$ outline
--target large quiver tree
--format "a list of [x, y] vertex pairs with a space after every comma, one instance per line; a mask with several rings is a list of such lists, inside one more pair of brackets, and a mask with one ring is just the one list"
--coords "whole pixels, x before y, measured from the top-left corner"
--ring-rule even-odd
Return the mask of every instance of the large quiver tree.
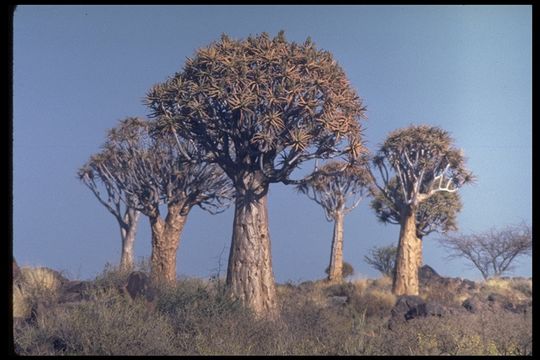
[[400, 224], [400, 231], [395, 274], [393, 282], [393, 293], [397, 295], [418, 295], [418, 268], [422, 244], [417, 236], [416, 215], [420, 205], [439, 192], [455, 192], [463, 185], [474, 180], [472, 173], [466, 169], [463, 152], [453, 146], [453, 140], [447, 132], [435, 126], [422, 125], [416, 126], [411, 126], [391, 132], [385, 141], [380, 147], [372, 162], [378, 170], [383, 184], [375, 183], [379, 191], [389, 202], [394, 203], [399, 214]]
[[[419, 204], [415, 214], [416, 226], [416, 237], [422, 242], [424, 237], [434, 232], [444, 233], [457, 230], [457, 214], [461, 211], [462, 205], [458, 192], [437, 192]], [[375, 212], [378, 220], [385, 224], [400, 224], [400, 214], [398, 205], [404, 201], [401, 197], [402, 192], [398, 190], [390, 190], [389, 193], [393, 194], [398, 198], [394, 199], [389, 199], [380, 192], [376, 193], [370, 205]], [[388, 188], [400, 186], [395, 176], [389, 183]], [[422, 248], [420, 245], [418, 256], [418, 266], [422, 266]]]
[[189, 139], [205, 150], [205, 156], [197, 160], [218, 163], [233, 182], [236, 192], [235, 214], [232, 241], [227, 274], [227, 283], [232, 295], [247, 304], [256, 314], [274, 316], [277, 309], [274, 280], [272, 271], [266, 200], [269, 184], [277, 182], [292, 183], [291, 174], [300, 164], [308, 160], [344, 155], [353, 158], [362, 152], [359, 118], [365, 114], [361, 101], [347, 79], [344, 72], [329, 52], [318, 50], [309, 39], [304, 44], [288, 43], [281, 32], [273, 40], [265, 33], [242, 40], [232, 40], [224, 34], [219, 41], [197, 51], [194, 57], [187, 60], [182, 72], [177, 73], [162, 84], [155, 85], [147, 95], [147, 104], [152, 110], [152, 116], [159, 116], [175, 125], [173, 129], [179, 136]]
[[334, 221], [334, 228], [330, 258], [328, 277], [328, 281], [333, 282], [343, 282], [343, 225], [345, 215], [357, 207], [363, 198], [367, 195], [371, 179], [365, 166], [358, 164], [350, 166], [346, 163], [342, 161], [332, 160], [317, 169], [306, 180], [297, 186], [297, 190], [306, 195], [320, 205], [324, 210], [327, 221]]
[[[108, 173], [127, 196], [123, 199], [129, 206], [143, 213], [149, 218], [152, 235], [151, 274], [153, 280], [159, 282], [173, 282], [176, 277], [176, 256], [180, 240], [180, 236], [190, 211], [195, 205], [212, 213], [220, 212], [227, 207], [232, 196], [232, 188], [228, 179], [216, 165], [203, 163], [190, 163], [179, 150], [180, 143], [170, 133], [161, 131], [155, 126], [156, 122], [132, 117], [121, 121], [117, 127], [109, 131], [102, 155], [106, 160], [101, 165], [102, 171]], [[188, 144], [182, 144], [186, 155], [196, 153], [196, 149]], [[161, 215], [160, 205], [166, 205], [166, 215]]]

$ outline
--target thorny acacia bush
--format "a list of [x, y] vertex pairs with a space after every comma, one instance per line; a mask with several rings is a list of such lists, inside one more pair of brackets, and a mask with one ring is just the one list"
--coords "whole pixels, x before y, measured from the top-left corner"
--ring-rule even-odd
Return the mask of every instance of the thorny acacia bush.
[[[90, 287], [90, 301], [53, 307], [39, 316], [35, 324], [17, 321], [14, 328], [16, 352], [25, 355], [51, 355], [55, 354], [98, 355], [229, 355], [234, 354], [257, 355], [409, 355], [413, 354], [434, 355], [515, 355], [530, 354], [532, 350], [532, 312], [520, 313], [481, 311], [472, 315], [457, 307], [455, 313], [444, 317], [414, 319], [389, 331], [387, 324], [396, 299], [391, 293], [389, 279], [362, 279], [338, 285], [331, 285], [323, 281], [278, 285], [277, 290], [281, 305], [281, 317], [274, 321], [258, 320], [247, 310], [227, 296], [222, 279], [182, 279], [173, 286], [160, 288], [153, 308], [142, 300], [133, 300], [120, 294], [117, 289], [119, 274], [113, 271], [101, 274], [96, 281], [102, 285]], [[516, 299], [529, 294], [531, 281], [527, 279], [500, 279], [496, 286], [491, 283], [479, 283], [475, 293], [483, 294], [495, 292]], [[347, 298], [343, 303], [335, 300], [340, 298]]]

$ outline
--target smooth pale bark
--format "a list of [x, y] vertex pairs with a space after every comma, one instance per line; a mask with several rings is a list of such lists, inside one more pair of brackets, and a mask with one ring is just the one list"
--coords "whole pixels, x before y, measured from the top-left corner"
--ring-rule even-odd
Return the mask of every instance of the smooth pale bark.
[[120, 266], [121, 271], [132, 271], [134, 266], [134, 243], [136, 235], [137, 226], [140, 214], [140, 212], [133, 210], [128, 210], [124, 217], [124, 221], [120, 223], [121, 236], [122, 244]]
[[416, 225], [415, 212], [410, 209], [403, 209], [400, 224], [401, 225], [398, 246], [398, 251], [395, 268], [395, 274], [393, 282], [392, 293], [398, 296], [403, 295], [418, 295], [419, 290], [418, 279], [419, 249], [419, 241], [416, 235]]
[[176, 279], [176, 256], [180, 241], [180, 235], [187, 219], [187, 215], [181, 215], [180, 212], [181, 207], [178, 205], [168, 205], [168, 213], [164, 221], [160, 216], [150, 216], [150, 221], [152, 237], [151, 270], [151, 275], [152, 281], [159, 283], [173, 283]]
[[232, 242], [229, 257], [226, 283], [232, 297], [239, 300], [254, 312], [258, 317], [275, 318], [277, 314], [277, 304], [275, 284], [272, 269], [270, 236], [268, 227], [267, 198], [268, 184], [258, 184], [252, 180], [243, 182], [251, 187], [246, 189], [247, 186], [236, 186], [235, 212], [233, 226]]
[[342, 211], [337, 211], [334, 220], [334, 228], [330, 261], [329, 267], [328, 280], [330, 282], [343, 282], [343, 277], [342, 273], [343, 271], [343, 227], [344, 215]]

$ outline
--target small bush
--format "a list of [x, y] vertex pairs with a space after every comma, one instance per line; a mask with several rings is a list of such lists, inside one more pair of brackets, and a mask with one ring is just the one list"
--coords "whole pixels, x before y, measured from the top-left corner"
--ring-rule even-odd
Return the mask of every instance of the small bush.
[[[354, 274], [354, 269], [352, 265], [346, 262], [343, 262], [342, 269], [342, 277], [345, 278]], [[328, 276], [330, 269], [329, 265], [325, 270], [325, 272]]]
[[19, 286], [27, 298], [37, 299], [38, 298], [47, 298], [56, 296], [62, 284], [66, 279], [61, 276], [61, 274], [53, 270], [42, 267], [35, 268], [25, 267], [21, 269], [21, 277], [19, 280]]
[[21, 275], [13, 285], [13, 292], [12, 296], [13, 304], [13, 316], [16, 318], [27, 318], [30, 314], [32, 306], [38, 302], [47, 303], [53, 303], [58, 297], [60, 288], [66, 280], [61, 274], [53, 270], [47, 268], [41, 267], [34, 268], [30, 267], [25, 267], [21, 269]]

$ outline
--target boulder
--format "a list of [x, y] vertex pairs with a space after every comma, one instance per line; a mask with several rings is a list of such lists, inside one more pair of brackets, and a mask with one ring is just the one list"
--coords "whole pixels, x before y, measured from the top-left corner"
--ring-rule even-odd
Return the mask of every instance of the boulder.
[[331, 296], [330, 298], [331, 304], [339, 306], [342, 306], [346, 305], [346, 304], [349, 299], [347, 296]]
[[477, 296], [473, 296], [473, 297], [468, 298], [463, 301], [462, 306], [464, 308], [469, 312], [472, 313], [476, 313], [481, 310], [484, 309], [485, 305]]
[[516, 304], [506, 297], [500, 294], [495, 293], [491, 293], [483, 300], [476, 295], [465, 300], [462, 305], [468, 312], [475, 313], [484, 310], [489, 310], [493, 312], [502, 311], [506, 311], [516, 313], [526, 313], [531, 307], [527, 304]]
[[87, 291], [90, 287], [90, 283], [87, 281], [69, 281], [63, 285], [60, 291], [60, 295], [57, 303], [79, 302], [78, 301], [88, 300], [89, 298]]
[[435, 302], [426, 302], [418, 296], [407, 295], [399, 297], [395, 305], [391, 311], [391, 317], [388, 324], [388, 328], [392, 330], [397, 323], [404, 323], [413, 319], [421, 317], [427, 317], [432, 316], [441, 317], [449, 312], [447, 308]]
[[419, 268], [418, 272], [419, 282], [423, 284], [431, 283], [432, 282], [437, 281], [442, 278], [441, 277], [433, 268], [428, 265], [423, 265], [423, 266]]
[[461, 284], [460, 288], [468, 291], [473, 290], [475, 290], [477, 287], [476, 283], [473, 281], [467, 279], [463, 279]]

